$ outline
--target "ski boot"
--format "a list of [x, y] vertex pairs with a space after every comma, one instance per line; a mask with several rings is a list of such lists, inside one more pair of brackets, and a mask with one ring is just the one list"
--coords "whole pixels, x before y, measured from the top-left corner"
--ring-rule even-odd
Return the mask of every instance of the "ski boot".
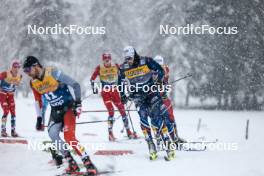
[[52, 157], [53, 161], [54, 160], [57, 167], [61, 167], [59, 166], [63, 164], [63, 159], [62, 155], [59, 155], [56, 150], [55, 150], [50, 147], [49, 149], [51, 153]]
[[114, 136], [112, 131], [109, 131], [109, 141], [114, 142], [116, 139]]
[[6, 130], [2, 130], [1, 133], [1, 137], [8, 137], [8, 133], [7, 135]]
[[80, 169], [77, 163], [68, 151], [66, 155], [65, 156], [65, 157], [68, 162], [68, 168], [66, 168], [65, 172], [66, 170], [66, 173], [72, 174], [70, 173], [79, 172], [80, 170]]
[[87, 170], [87, 174], [90, 176], [91, 175], [97, 175], [98, 173], [97, 169], [91, 161], [89, 157], [90, 156], [87, 156], [82, 159], [84, 166]]
[[147, 142], [148, 144], [149, 152], [149, 156], [150, 160], [156, 160], [158, 156], [157, 153], [156, 147], [153, 141], [152, 140], [148, 140]]
[[138, 137], [135, 131], [133, 134], [130, 129], [125, 130], [127, 131], [127, 135], [129, 139], [137, 139]]
[[175, 158], [176, 154], [175, 153], [175, 149], [172, 148], [173, 143], [169, 141], [168, 143], [168, 147], [166, 151], [167, 155], [167, 156], [164, 157], [166, 161], [170, 161]]
[[57, 153], [54, 157], [55, 163], [57, 167], [60, 167], [63, 163], [63, 156], [58, 154]]
[[14, 130], [11, 130], [11, 136], [14, 137], [19, 137], [18, 133]]

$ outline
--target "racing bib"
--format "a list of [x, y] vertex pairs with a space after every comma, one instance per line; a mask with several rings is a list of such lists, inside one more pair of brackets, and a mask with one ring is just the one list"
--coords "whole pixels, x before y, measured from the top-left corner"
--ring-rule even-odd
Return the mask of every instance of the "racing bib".
[[41, 80], [35, 79], [31, 81], [31, 84], [34, 89], [40, 94], [44, 94], [49, 92], [53, 92], [57, 89], [59, 85], [58, 81], [54, 78], [53, 79], [52, 73], [52, 69], [53, 68], [49, 67], [45, 69], [44, 77], [43, 80]]
[[102, 65], [100, 67], [100, 73], [99, 71], [100, 79], [101, 81], [109, 83], [113, 83], [117, 82], [118, 78], [118, 69], [116, 65], [110, 67], [106, 67]]
[[131, 69], [130, 69], [124, 72], [126, 78], [127, 77], [128, 79], [132, 79], [134, 78], [143, 76], [149, 73], [150, 71], [150, 70], [147, 65], [144, 65], [139, 67]]

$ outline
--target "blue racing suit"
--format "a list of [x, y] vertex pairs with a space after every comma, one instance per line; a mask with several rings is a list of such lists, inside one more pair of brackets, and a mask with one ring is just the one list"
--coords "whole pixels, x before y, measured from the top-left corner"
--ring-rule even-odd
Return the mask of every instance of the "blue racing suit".
[[164, 121], [169, 118], [168, 112], [162, 100], [160, 93], [157, 91], [152, 91], [149, 87], [156, 85], [152, 77], [154, 72], [158, 74], [158, 79], [162, 80], [164, 75], [164, 71], [162, 67], [156, 62], [152, 58], [139, 56], [138, 60], [135, 60], [133, 65], [130, 65], [124, 62], [120, 67], [119, 74], [119, 78], [118, 85], [124, 87], [120, 91], [121, 97], [125, 96], [125, 82], [127, 81], [129, 85], [128, 94], [129, 92], [129, 98], [132, 99], [135, 104], [139, 114], [140, 118], [141, 128], [145, 137], [147, 141], [152, 140], [151, 129], [148, 121], [148, 117], [150, 117], [152, 127], [158, 137], [161, 133], [163, 137], [169, 138], [167, 134], [168, 130], [164, 124]]

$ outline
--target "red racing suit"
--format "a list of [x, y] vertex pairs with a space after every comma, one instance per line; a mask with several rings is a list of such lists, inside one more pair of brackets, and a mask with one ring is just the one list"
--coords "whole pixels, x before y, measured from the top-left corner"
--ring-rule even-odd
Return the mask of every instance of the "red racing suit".
[[22, 77], [21, 73], [15, 76], [14, 76], [10, 70], [0, 73], [0, 101], [3, 111], [3, 116], [7, 117], [6, 116], [9, 114], [10, 111], [11, 115], [12, 116], [16, 116], [15, 108], [14, 93], [16, 90], [16, 86], [18, 86], [21, 81]]
[[125, 109], [125, 108], [121, 101], [120, 95], [117, 89], [118, 88], [111, 88], [111, 90], [103, 88], [106, 87], [108, 85], [112, 86], [113, 85], [117, 85], [118, 77], [119, 64], [111, 64], [110, 66], [100, 65], [97, 66], [91, 77], [91, 81], [94, 81], [99, 75], [102, 86], [102, 88], [101, 95], [103, 99], [103, 101], [108, 111], [110, 117], [113, 117], [114, 115], [114, 109], [113, 104], [116, 106], [120, 113], [122, 117], [125, 116], [126, 116]]
[[[174, 116], [172, 103], [168, 96], [167, 96], [166, 92], [162, 94], [163, 102], [164, 104], [167, 108], [169, 115], [170, 121], [173, 122], [175, 121]], [[169, 69], [168, 65], [164, 65], [161, 67], [163, 67], [165, 75], [164, 76], [164, 81], [163, 79], [164, 84], [168, 84], [169, 78]]]

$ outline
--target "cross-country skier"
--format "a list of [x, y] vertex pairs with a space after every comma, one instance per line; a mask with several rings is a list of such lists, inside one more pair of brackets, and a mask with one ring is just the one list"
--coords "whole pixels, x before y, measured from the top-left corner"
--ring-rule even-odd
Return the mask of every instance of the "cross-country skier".
[[[76, 116], [79, 117], [81, 112], [81, 89], [79, 83], [74, 80], [60, 70], [52, 67], [43, 67], [37, 58], [33, 56], [27, 56], [23, 64], [23, 69], [26, 74], [31, 77], [30, 85], [34, 94], [35, 100], [38, 101], [40, 106], [37, 108], [41, 108], [42, 100], [42, 95], [44, 95], [49, 103], [51, 107], [51, 111], [49, 123], [48, 127], [48, 131], [49, 135], [53, 142], [57, 144], [57, 150], [61, 152], [64, 156], [68, 162], [68, 167], [66, 170], [67, 173], [71, 173], [79, 171], [79, 168], [77, 163], [71, 155], [69, 150], [65, 149], [64, 141], [60, 137], [60, 132], [63, 128], [64, 134], [64, 138], [67, 144], [69, 144], [81, 158], [87, 170], [87, 174], [92, 175], [97, 175], [97, 170], [89, 156], [86, 152], [84, 147], [80, 145], [78, 141], [75, 136]], [[69, 91], [69, 87], [73, 88], [73, 93]]]
[[19, 73], [20, 67], [20, 63], [18, 60], [14, 60], [11, 64], [11, 68], [8, 70], [1, 73], [0, 74], [0, 101], [3, 111], [2, 121], [1, 130], [1, 136], [3, 137], [7, 137], [8, 135], [6, 131], [6, 127], [7, 117], [10, 111], [11, 117], [11, 136], [14, 137], [18, 137], [18, 135], [15, 128], [16, 128], [16, 118], [15, 105], [14, 94], [16, 90], [16, 87], [20, 84], [22, 77], [23, 76]]
[[[164, 119], [168, 119], [168, 113], [165, 106], [163, 104], [162, 99], [159, 92], [147, 89], [155, 85], [154, 81], [152, 77], [153, 72], [157, 72], [159, 81], [163, 80], [164, 72], [161, 66], [156, 62], [152, 58], [139, 56], [134, 48], [130, 46], [124, 47], [124, 55], [125, 61], [120, 67], [119, 81], [119, 85], [123, 85], [128, 79], [129, 89], [128, 87], [129, 97], [125, 95], [125, 91], [121, 91], [121, 96], [122, 102], [126, 103], [130, 99], [134, 102], [138, 110], [138, 113], [140, 117], [141, 128], [148, 144], [149, 149], [150, 159], [153, 160], [157, 158], [157, 152], [156, 147], [151, 134], [151, 129], [148, 122], [148, 117], [150, 117], [152, 126], [156, 134], [156, 138], [162, 136], [164, 142], [170, 144], [171, 142], [168, 132], [168, 130], [164, 125]], [[167, 152], [167, 159], [170, 160], [175, 157], [175, 152], [168, 147]]]
[[[173, 108], [172, 103], [166, 91], [165, 92], [161, 92], [161, 94], [163, 101], [164, 104], [167, 108], [169, 115], [169, 123], [173, 124], [173, 131], [171, 131], [170, 135], [172, 139], [176, 144], [179, 143], [183, 143], [187, 141], [179, 137], [177, 128], [174, 116]], [[162, 56], [158, 55], [154, 57], [154, 60], [161, 65], [163, 69], [165, 74], [164, 73], [164, 78], [162, 84], [164, 85], [168, 85], [169, 83], [169, 69], [168, 65], [164, 64], [164, 58]]]
[[93, 91], [96, 95], [98, 90], [97, 90], [95, 86], [95, 79], [99, 76], [101, 82], [102, 88], [101, 95], [104, 103], [108, 111], [108, 123], [109, 141], [114, 141], [115, 139], [114, 135], [113, 135], [114, 113], [114, 109], [113, 104], [116, 106], [120, 113], [121, 114], [125, 129], [126, 129], [127, 135], [129, 139], [133, 138], [137, 138], [136, 134], [132, 133], [130, 129], [128, 119], [126, 114], [124, 105], [121, 101], [120, 95], [116, 86], [118, 82], [118, 74], [119, 66], [118, 64], [114, 64], [111, 62], [112, 58], [110, 53], [104, 53], [103, 52], [102, 57], [103, 64], [97, 66], [95, 70], [90, 79], [93, 90]]

